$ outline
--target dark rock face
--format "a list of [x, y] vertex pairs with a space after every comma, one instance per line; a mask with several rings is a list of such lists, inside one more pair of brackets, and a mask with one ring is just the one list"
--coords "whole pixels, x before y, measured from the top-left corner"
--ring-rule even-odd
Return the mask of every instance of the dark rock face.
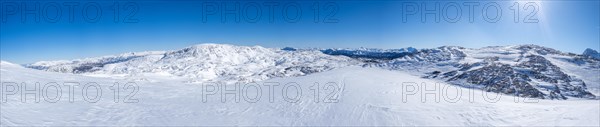
[[[486, 61], [470, 64], [465, 64], [459, 65], [457, 70], [445, 72], [436, 71], [427, 73], [423, 78], [438, 78], [445, 79], [449, 82], [457, 85], [480, 88], [489, 92], [494, 92], [508, 94], [523, 97], [557, 99], [567, 99], [567, 97], [588, 98], [594, 99], [596, 96], [587, 91], [585, 83], [580, 79], [576, 78], [565, 73], [557, 66], [553, 64], [548, 60], [541, 56], [535, 55], [530, 55], [523, 57], [519, 63], [515, 65], [511, 65], [494, 62], [494, 57], [484, 60]], [[537, 85], [533, 82], [539, 83], [544, 85]], [[481, 68], [473, 69], [475, 67], [479, 67]]]
[[529, 61], [525, 61], [517, 65], [517, 67], [530, 69], [527, 73], [531, 77], [548, 83], [555, 84], [555, 86], [559, 92], [556, 94], [561, 94], [567, 96], [577, 97], [584, 98], [594, 98], [595, 96], [587, 91], [586, 90], [586, 86], [584, 82], [580, 79], [575, 78], [566, 74], [558, 67], [543, 57], [535, 55], [530, 55], [525, 57]]
[[[541, 92], [528, 83], [531, 79], [525, 75], [518, 72], [513, 69], [510, 65], [502, 64], [493, 64], [477, 69], [466, 72], [454, 77], [450, 78], [448, 81], [455, 83], [461, 83], [459, 81], [463, 81], [470, 84], [483, 86], [483, 90], [490, 92], [495, 92], [514, 95], [524, 97], [541, 98], [545, 98], [545, 95]], [[466, 84], [459, 84], [464, 86]]]
[[[580, 67], [589, 69], [600, 68], [598, 60], [581, 55], [563, 53], [557, 50], [534, 45], [521, 45], [513, 48], [518, 52], [509, 53], [500, 50], [500, 53], [508, 53], [503, 55], [517, 55], [518, 57], [512, 61], [501, 61], [498, 56], [480, 57], [482, 61], [473, 63], [454, 64], [455, 69], [440, 71], [438, 70], [426, 72], [424, 78], [434, 78], [446, 80], [448, 82], [457, 85], [478, 88], [491, 92], [503, 93], [523, 97], [527, 97], [549, 99], [568, 99], [568, 97], [597, 99], [597, 97], [588, 91], [586, 84], [583, 80], [566, 73], [560, 68], [544, 57], [545, 55], [563, 56], [554, 59], [579, 65], [586, 65]], [[444, 63], [458, 63], [460, 59], [445, 59]], [[439, 54], [461, 54], [457, 52], [453, 53], [446, 49], [445, 53], [436, 53]], [[505, 47], [488, 47], [501, 49]], [[507, 65], [506, 62], [512, 63]]]

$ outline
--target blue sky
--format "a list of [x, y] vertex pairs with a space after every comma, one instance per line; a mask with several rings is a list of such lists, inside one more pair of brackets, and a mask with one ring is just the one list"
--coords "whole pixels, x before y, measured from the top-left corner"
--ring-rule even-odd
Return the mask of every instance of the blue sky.
[[[253, 2], [231, 1], [226, 2], [168, 1], [153, 0], [145, 2], [119, 2], [119, 16], [115, 22], [114, 2], [58, 2], [39, 1], [41, 11], [23, 15], [23, 7], [30, 10], [36, 6], [35, 2], [22, 2], [0, 1], [1, 18], [0, 25], [0, 59], [11, 62], [24, 64], [44, 60], [57, 60], [72, 59], [141, 51], [162, 50], [174, 50], [200, 43], [224, 43], [228, 44], [271, 47], [284, 47], [288, 46], [303, 48], [311, 47], [328, 48], [338, 47], [343, 48], [369, 47], [374, 48], [401, 48], [405, 47], [430, 48], [447, 45], [453, 45], [474, 48], [498, 45], [535, 44], [575, 53], [582, 53], [585, 48], [600, 49], [600, 2], [595, 0], [563, 1], [539, 1], [528, 4], [524, 1], [493, 1], [475, 2], [473, 22], [469, 21], [469, 8], [464, 4], [473, 4], [465, 1], [430, 1], [426, 2], [410, 1], [356, 1], [346, 2], [294, 1], [276, 2], [254, 1]], [[221, 12], [235, 7], [236, 2], [240, 4], [240, 21], [236, 23], [234, 14], [226, 14], [223, 22]], [[425, 14], [426, 22], [421, 22], [421, 11], [435, 9], [436, 3], [440, 4], [433, 14]], [[99, 5], [102, 12], [95, 22], [85, 21], [86, 16], [91, 19], [96, 18], [95, 4]], [[487, 19], [492, 19], [498, 14], [494, 7], [496, 2], [501, 11], [498, 20], [486, 21], [483, 12], [488, 15]], [[515, 3], [519, 3], [519, 22], [514, 21], [516, 8], [510, 9]], [[523, 23], [528, 14], [536, 14], [529, 19], [537, 19], [537, 23]], [[70, 15], [68, 5], [78, 4]], [[132, 23], [123, 23], [129, 14], [136, 14], [129, 18]], [[273, 4], [279, 4], [273, 7], [273, 16], [268, 14]], [[455, 5], [460, 5], [461, 12], [457, 13]], [[260, 8], [260, 18], [255, 18], [258, 12], [256, 8]], [[440, 22], [435, 22], [435, 15], [440, 16]], [[35, 15], [40, 17], [39, 23], [35, 21]], [[294, 20], [297, 13], [301, 18]], [[414, 4], [418, 10], [411, 10]], [[206, 14], [206, 22], [202, 21]], [[212, 7], [220, 8], [214, 11]], [[300, 15], [295, 10], [301, 10]], [[318, 20], [314, 22], [317, 14]], [[320, 13], [315, 13], [316, 8]], [[485, 12], [484, 6], [488, 7]]]

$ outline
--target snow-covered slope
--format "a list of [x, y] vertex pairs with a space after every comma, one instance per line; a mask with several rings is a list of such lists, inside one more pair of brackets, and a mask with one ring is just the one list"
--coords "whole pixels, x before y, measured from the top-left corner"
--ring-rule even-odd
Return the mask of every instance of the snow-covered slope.
[[[573, 99], [560, 101], [550, 100], [533, 100], [522, 98], [516, 100], [513, 96], [502, 95], [496, 99], [497, 94], [457, 87], [442, 82], [436, 89], [432, 86], [438, 81], [419, 77], [404, 72], [377, 68], [350, 66], [299, 77], [276, 78], [257, 83], [262, 87], [260, 101], [248, 102], [245, 97], [254, 97], [259, 93], [252, 87], [244, 93], [239, 102], [235, 102], [235, 96], [225, 94], [226, 102], [221, 102], [222, 94], [218, 93], [205, 96], [207, 101], [203, 101], [203, 83], [183, 83], [178, 79], [152, 81], [135, 81], [139, 88], [137, 93], [131, 98], [139, 101], [132, 103], [115, 102], [111, 87], [116, 82], [122, 83], [132, 81], [119, 79], [40, 71], [1, 62], [0, 82], [25, 82], [31, 85], [35, 82], [48, 83], [81, 82], [83, 86], [76, 87], [74, 102], [69, 102], [68, 89], [64, 88], [61, 100], [56, 103], [51, 103], [42, 99], [40, 103], [35, 103], [32, 99], [23, 104], [19, 95], [8, 95], [5, 103], [0, 103], [0, 125], [5, 126], [26, 125], [67, 126], [84, 126], [88, 125], [101, 126], [143, 126], [174, 126], [178, 125], [199, 126], [235, 125], [246, 126], [412, 126], [538, 126], [600, 126], [600, 103], [596, 100], [583, 100]], [[104, 91], [99, 101], [92, 103], [86, 101], [82, 98], [80, 89], [88, 82], [96, 82]], [[283, 87], [290, 83], [295, 83], [302, 93], [297, 101], [285, 100], [283, 94]], [[420, 83], [426, 83], [428, 90], [435, 89], [440, 101], [436, 103], [434, 95], [423, 95]], [[264, 83], [279, 83], [270, 95], [269, 89]], [[296, 93], [293, 87], [284, 92], [294, 99]], [[314, 89], [320, 89], [319, 95], [314, 93]], [[226, 84], [229, 90], [234, 84]], [[55, 95], [54, 90], [50, 90], [50, 95]], [[274, 94], [273, 102], [268, 98]], [[315, 83], [319, 83], [319, 87], [315, 87]]]

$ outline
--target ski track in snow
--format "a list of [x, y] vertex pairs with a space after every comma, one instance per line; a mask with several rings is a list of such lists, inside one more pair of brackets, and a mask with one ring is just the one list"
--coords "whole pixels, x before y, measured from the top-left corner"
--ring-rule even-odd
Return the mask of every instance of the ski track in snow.
[[[139, 103], [114, 103], [112, 93], [108, 88], [115, 82], [124, 83], [128, 80], [48, 72], [23, 68], [3, 63], [1, 70], [1, 82], [25, 82], [29, 84], [53, 82], [97, 82], [103, 88], [103, 95], [100, 101], [91, 104], [82, 100], [79, 92], [75, 92], [75, 102], [69, 102], [64, 87], [62, 99], [56, 103], [48, 103], [42, 99], [40, 103], [31, 102], [22, 103], [17, 95], [8, 96], [7, 103], [0, 103], [0, 122], [1, 126], [22, 125], [125, 125], [203, 125], [207, 126], [218, 125], [287, 125], [325, 126], [332, 125], [351, 126], [388, 125], [409, 126], [413, 125], [426, 126], [456, 125], [461, 126], [510, 126], [514, 125], [531, 126], [600, 126], [600, 100], [573, 99], [565, 100], [539, 100], [535, 103], [514, 102], [514, 96], [504, 95], [495, 103], [485, 101], [481, 94], [497, 95], [473, 89], [473, 103], [469, 98], [469, 89], [450, 86], [450, 90], [461, 89], [461, 98], [454, 103], [442, 100], [437, 104], [432, 96], [427, 96], [427, 102], [422, 103], [420, 94], [408, 95], [406, 104], [402, 100], [403, 82], [435, 84], [435, 80], [425, 79], [403, 72], [386, 70], [375, 68], [347, 67], [300, 77], [276, 78], [259, 82], [259, 86], [266, 82], [278, 82], [282, 84], [275, 91], [274, 102], [269, 102], [267, 88], [263, 86], [261, 100], [255, 103], [246, 102], [242, 97], [239, 103], [234, 102], [234, 96], [226, 96], [228, 102], [222, 103], [219, 94], [209, 96], [206, 103], [202, 102], [202, 84], [186, 82], [178, 79], [145, 81], [135, 81], [139, 87], [139, 91], [134, 98], [139, 99]], [[301, 99], [295, 103], [287, 102], [280, 96], [282, 86], [291, 82], [299, 84], [302, 90]], [[337, 103], [324, 103], [322, 100], [329, 92], [321, 88], [328, 82], [334, 82], [341, 86]], [[315, 97], [310, 88], [317, 81], [320, 86], [319, 103], [315, 102]], [[455, 93], [449, 92], [448, 97], [455, 97]], [[440, 83], [440, 87], [445, 87], [449, 84]]]

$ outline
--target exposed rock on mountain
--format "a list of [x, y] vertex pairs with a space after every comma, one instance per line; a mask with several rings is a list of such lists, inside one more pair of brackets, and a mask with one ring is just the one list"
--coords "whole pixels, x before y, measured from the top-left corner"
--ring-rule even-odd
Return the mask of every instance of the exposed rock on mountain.
[[583, 52], [583, 55], [589, 57], [600, 60], [600, 53], [599, 53], [595, 50], [589, 48], [587, 49]]

